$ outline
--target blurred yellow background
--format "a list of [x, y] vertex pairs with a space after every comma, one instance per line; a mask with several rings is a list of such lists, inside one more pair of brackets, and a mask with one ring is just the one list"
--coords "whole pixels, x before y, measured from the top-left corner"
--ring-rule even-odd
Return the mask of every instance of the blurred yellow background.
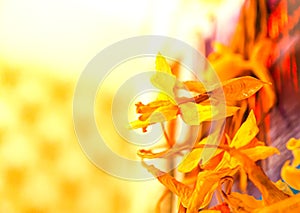
[[[10, 0], [0, 0], [0, 170], [0, 212], [7, 213], [53, 212], [57, 213], [64, 212], [82, 213], [111, 212], [154, 212], [156, 202], [164, 189], [156, 180], [143, 182], [131, 182], [112, 177], [99, 170], [86, 158], [79, 145], [74, 131], [72, 117], [72, 99], [77, 79], [89, 61], [106, 46], [125, 38], [147, 34], [156, 34], [172, 36], [184, 40], [205, 52], [202, 38], [209, 37], [214, 29], [210, 18], [213, 13], [226, 18], [229, 10], [234, 11], [239, 7], [242, 1], [234, 1], [236, 6], [232, 6], [228, 11], [219, 9], [231, 5], [233, 1], [197, 1], [193, 0], [143, 1], [134, 0], [124, 1], [118, 0], [106, 1], [78, 0], [52, 1], [30, 0], [26, 1]], [[117, 82], [112, 87], [118, 86]]]

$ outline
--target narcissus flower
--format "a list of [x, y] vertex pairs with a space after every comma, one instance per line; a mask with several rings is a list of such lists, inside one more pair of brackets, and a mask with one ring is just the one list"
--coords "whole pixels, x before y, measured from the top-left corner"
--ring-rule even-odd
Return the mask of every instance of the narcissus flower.
[[[247, 155], [251, 160], [255, 161], [264, 159], [276, 153], [278, 154], [279, 152], [276, 148], [267, 146], [265, 146], [263, 142], [258, 141], [255, 137], [259, 130], [256, 124], [256, 120], [253, 111], [251, 111], [247, 119], [241, 126], [237, 132], [232, 140], [227, 136], [227, 140], [229, 148], [234, 148], [239, 150], [243, 153]], [[184, 172], [189, 172], [195, 168], [199, 163], [205, 151], [205, 146], [208, 138], [206, 138], [196, 144], [194, 149], [189, 153], [181, 163], [178, 168], [179, 171]], [[202, 168], [207, 169], [213, 169], [218, 170], [222, 168], [235, 168], [239, 163], [236, 159], [231, 157], [229, 153], [221, 149], [217, 149], [215, 156], [205, 164], [201, 165]]]
[[[151, 77], [151, 83], [161, 91], [156, 100], [147, 104], [144, 104], [140, 102], [136, 104], [136, 113], [141, 114], [137, 121], [130, 122], [130, 127], [134, 129], [142, 128], [145, 133], [148, 126], [157, 123], [173, 120], [179, 115], [186, 124], [191, 125], [199, 125], [203, 122], [221, 119], [231, 116], [239, 109], [239, 107], [226, 105], [225, 101], [239, 101], [248, 98], [262, 88], [265, 83], [255, 78], [248, 76], [234, 79], [224, 82], [222, 86], [218, 85], [212, 85], [205, 87], [200, 81], [187, 81], [181, 82], [177, 80], [175, 75], [173, 75], [170, 67], [165, 58], [159, 53], [156, 58], [156, 68], [157, 72]], [[191, 98], [183, 97], [175, 97], [174, 90], [177, 89], [183, 89], [189, 92], [197, 93], [199, 94]], [[224, 94], [224, 100], [217, 100], [213, 105], [209, 100], [210, 96], [214, 97], [215, 93], [220, 92], [220, 87]]]

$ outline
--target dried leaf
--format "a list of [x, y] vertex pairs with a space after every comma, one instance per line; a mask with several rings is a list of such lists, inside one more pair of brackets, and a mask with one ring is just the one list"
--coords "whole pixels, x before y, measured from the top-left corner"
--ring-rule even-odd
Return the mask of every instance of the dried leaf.
[[233, 148], [223, 148], [233, 157], [235, 158], [241, 163], [249, 178], [257, 188], [258, 188], [262, 195], [264, 202], [268, 205], [276, 203], [289, 197], [290, 196], [286, 194], [277, 188], [275, 185], [268, 177], [261, 168], [262, 167], [257, 166], [254, 161], [252, 161], [249, 157], [238, 150]]
[[259, 200], [257, 200], [252, 196], [246, 194], [242, 194], [235, 192], [231, 192], [233, 193], [226, 195], [227, 194], [223, 194], [226, 200], [230, 205], [233, 210], [233, 212], [236, 212], [241, 213], [239, 212], [249, 213], [256, 209], [264, 207], [263, 201]]
[[213, 194], [213, 193], [218, 186], [221, 179], [226, 176], [233, 176], [237, 171], [237, 169], [222, 169], [224, 170], [216, 171], [206, 170], [198, 174], [196, 185], [189, 201], [189, 205], [187, 208], [187, 213], [197, 213], [198, 209], [206, 207], [209, 203]]
[[[266, 84], [266, 83], [256, 78], [248, 76], [243, 76], [245, 77], [234, 78], [221, 83], [224, 85], [222, 87], [225, 97], [227, 101], [239, 101], [248, 98], [254, 94]], [[216, 90], [216, 86], [211, 85], [210, 88], [205, 88], [205, 87], [201, 82], [197, 81], [185, 81], [187, 82], [183, 82], [183, 84], [180, 88], [187, 89], [190, 91], [195, 92], [200, 94], [204, 94], [208, 91], [212, 93], [218, 91]]]
[[214, 191], [217, 187], [222, 177], [228, 176], [232, 176], [236, 173], [237, 169], [232, 170], [228, 169], [217, 171], [205, 171], [198, 173], [197, 180], [196, 184], [194, 189], [193, 189], [178, 181], [168, 173], [165, 173], [159, 170], [152, 165], [150, 166], [143, 162], [144, 167], [146, 167], [148, 171], [152, 173], [161, 183], [178, 196], [179, 200], [183, 207], [187, 208], [187, 213], [197, 213], [199, 209], [207, 206], [210, 202]]
[[279, 150], [277, 148], [268, 146], [257, 146], [255, 147], [241, 150], [241, 152], [247, 155], [251, 160], [256, 161], [266, 159], [266, 158], [275, 154], [280, 154]]
[[286, 161], [281, 170], [281, 176], [284, 181], [293, 188], [297, 190], [300, 190], [300, 170], [294, 167], [289, 165], [290, 163], [290, 161]]
[[253, 212], [256, 213], [287, 213], [285, 212], [292, 213], [299, 213], [300, 205], [300, 194], [292, 196], [291, 197], [281, 201], [274, 204], [255, 211]]
[[159, 170], [152, 165], [150, 165], [150, 166], [144, 163], [143, 166], [157, 178], [162, 184], [172, 192], [177, 195], [180, 201], [184, 207], [188, 206], [189, 204], [189, 200], [193, 192], [192, 188], [189, 187], [182, 183], [178, 181], [168, 173], [165, 173]]
[[223, 89], [225, 97], [227, 101], [239, 101], [248, 98], [254, 94], [266, 84], [266, 83], [263, 82], [253, 77], [247, 76], [243, 76], [245, 77], [242, 77], [231, 79], [225, 82], [223, 82]]
[[257, 134], [259, 130], [256, 124], [256, 119], [254, 115], [253, 110], [251, 110], [251, 111], [249, 114], [247, 119], [246, 120], [241, 126], [235, 135], [231, 142], [230, 147], [239, 148], [244, 146], [248, 144]]

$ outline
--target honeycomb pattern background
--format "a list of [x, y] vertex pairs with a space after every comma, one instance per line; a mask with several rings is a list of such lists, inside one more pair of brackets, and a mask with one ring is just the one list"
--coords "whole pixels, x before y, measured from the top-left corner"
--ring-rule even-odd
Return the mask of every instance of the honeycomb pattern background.
[[162, 187], [157, 181], [137, 182], [130, 182], [114, 178], [97, 169], [84, 155], [77, 141], [73, 126], [72, 113], [72, 99], [76, 81], [74, 77], [63, 75], [38, 72], [28, 72], [3, 66], [0, 70], [0, 213], [30, 213], [37, 212], [44, 213], [61, 212], [83, 213], [154, 212], [155, 204], [161, 193]]

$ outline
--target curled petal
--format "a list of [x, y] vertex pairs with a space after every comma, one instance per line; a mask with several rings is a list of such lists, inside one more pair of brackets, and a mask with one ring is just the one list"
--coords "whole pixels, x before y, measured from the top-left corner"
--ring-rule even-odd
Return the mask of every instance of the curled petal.
[[281, 176], [284, 181], [293, 188], [297, 190], [300, 190], [300, 170], [294, 167], [289, 165], [290, 161], [286, 161], [282, 168], [281, 172]]
[[209, 203], [215, 190], [218, 186], [221, 179], [226, 176], [232, 176], [237, 172], [237, 168], [235, 169], [225, 169], [218, 171], [206, 170], [198, 174], [197, 179], [196, 185], [192, 194], [189, 201], [189, 206], [187, 207], [188, 211], [186, 212], [194, 213], [198, 212], [198, 209], [206, 207]]
[[174, 177], [167, 173], [165, 173], [156, 168], [152, 165], [148, 165], [144, 163], [143, 162], [143, 166], [147, 168], [147, 170], [151, 173], [167, 188], [172, 192], [177, 195], [180, 201], [184, 207], [188, 206], [189, 200], [193, 191], [192, 188], [191, 188], [184, 184], [179, 181], [177, 181]]
[[290, 188], [287, 183], [283, 182], [282, 180], [278, 180], [275, 184], [277, 188], [284, 192], [285, 193], [291, 196], [295, 195], [294, 194]]
[[253, 210], [258, 209], [264, 207], [263, 201], [259, 200], [257, 200], [252, 196], [246, 194], [242, 194], [235, 192], [233, 192], [229, 194], [228, 195], [224, 194], [223, 195], [227, 201], [230, 205], [233, 210], [233, 212], [245, 212], [243, 213], [250, 212], [248, 213], [255, 211]]
[[294, 158], [293, 163], [292, 161], [292, 166], [296, 167], [300, 165], [300, 139], [291, 138], [287, 143], [286, 145], [287, 149], [291, 150], [293, 152]]
[[240, 163], [243, 167], [249, 178], [257, 188], [258, 188], [262, 195], [264, 202], [268, 205], [270, 205], [285, 199], [289, 197], [290, 196], [286, 194], [277, 188], [275, 185], [264, 172], [261, 167], [257, 166], [253, 160], [252, 160], [246, 155], [240, 151], [236, 149], [232, 148], [223, 148], [233, 157], [240, 162]]

